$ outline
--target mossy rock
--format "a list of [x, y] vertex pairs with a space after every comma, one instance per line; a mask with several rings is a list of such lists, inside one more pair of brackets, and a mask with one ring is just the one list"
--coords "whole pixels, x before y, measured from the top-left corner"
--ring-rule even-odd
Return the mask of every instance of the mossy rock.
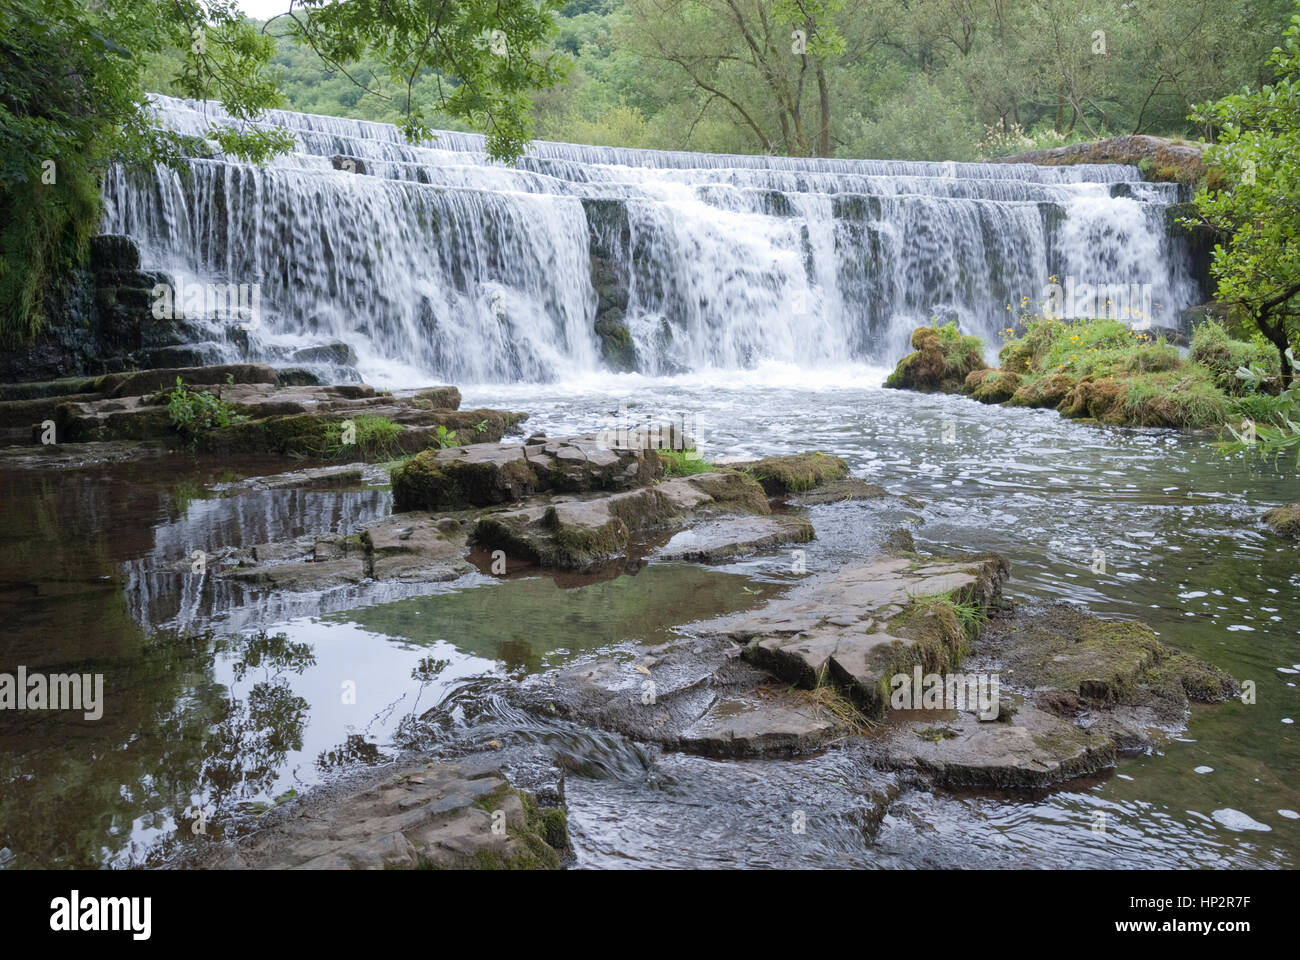
[[980, 342], [977, 338], [961, 335], [953, 322], [940, 328], [920, 327], [913, 332], [911, 341], [914, 351], [903, 358], [884, 383], [884, 387], [925, 392], [960, 393], [971, 371], [985, 368]]
[[500, 810], [512, 811], [517, 801], [523, 816], [506, 816], [505, 829], [514, 852], [508, 854], [489, 847], [479, 847], [472, 856], [442, 856], [438, 861], [422, 856], [418, 863], [418, 869], [547, 870], [561, 869], [564, 855], [571, 851], [565, 811], [557, 807], [541, 807], [531, 793], [507, 786], [474, 802], [475, 806], [488, 813]]
[[1264, 514], [1262, 518], [1263, 522], [1276, 534], [1292, 538], [1300, 538], [1300, 502], [1271, 509]]
[[416, 394], [415, 406], [420, 409], [458, 410], [462, 401], [461, 393], [457, 387], [448, 385], [425, 389]]
[[1218, 668], [1163, 643], [1150, 627], [1140, 622], [1103, 620], [1062, 604], [1021, 615], [1012, 636], [1014, 647], [1004, 655], [1005, 666], [1018, 683], [1042, 691], [1054, 691], [1103, 704], [1154, 704], [1162, 701], [1181, 710], [1189, 699], [1208, 703], [1235, 696], [1240, 684]]
[[603, 360], [610, 369], [620, 372], [631, 372], [637, 370], [637, 360], [635, 346], [627, 326], [619, 320], [602, 318], [595, 321], [594, 330], [600, 342]]
[[512, 502], [536, 492], [540, 485], [537, 475], [522, 455], [503, 461], [438, 458], [438, 449], [430, 448], [392, 470], [391, 477], [395, 511], [418, 510], [453, 510]]
[[734, 469], [740, 469], [752, 476], [769, 496], [804, 492], [830, 481], [840, 479], [848, 474], [848, 465], [843, 459], [819, 452], [784, 456], [769, 457], [757, 461], [732, 465]]
[[[1021, 379], [1017, 374], [1005, 371], [990, 371], [971, 392], [971, 396], [978, 401], [987, 404], [997, 404], [1009, 401], [1021, 384]], [[984, 372], [976, 370], [976, 374]]]
[[1075, 418], [1092, 418], [1104, 423], [1122, 423], [1124, 419], [1122, 412], [1126, 387], [1123, 382], [1111, 380], [1096, 380], [1090, 377], [1086, 377], [1076, 383], [1059, 403], [1057, 409], [1063, 416]]
[[994, 375], [996, 371], [991, 368], [985, 368], [972, 371], [966, 378], [963, 384], [962, 393], [971, 394], [982, 385], [987, 378]]
[[1028, 383], [1022, 383], [1007, 402], [1008, 406], [1017, 406], [1037, 408], [1057, 407], [1075, 387], [1076, 381], [1067, 375], [1058, 373], [1042, 377]]
[[1019, 372], [1026, 371], [1032, 368], [1034, 353], [1034, 343], [1024, 338], [1017, 338], [1006, 342], [999, 352], [999, 361], [1003, 369]]

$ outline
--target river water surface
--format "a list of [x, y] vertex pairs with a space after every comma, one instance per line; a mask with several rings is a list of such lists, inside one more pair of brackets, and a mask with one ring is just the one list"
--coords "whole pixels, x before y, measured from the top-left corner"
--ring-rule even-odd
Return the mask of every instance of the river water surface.
[[[922, 551], [995, 550], [1012, 562], [1006, 592], [1015, 599], [1072, 601], [1099, 615], [1145, 620], [1167, 641], [1256, 684], [1256, 702], [1194, 708], [1188, 731], [1155, 754], [1121, 761], [1113, 775], [1040, 794], [929, 793], [869, 769], [851, 744], [795, 760], [719, 761], [659, 752], [598, 731], [522, 715], [490, 692], [493, 685], [631, 642], [658, 642], [691, 630], [688, 622], [755, 605], [797, 580], [787, 553], [711, 568], [655, 563], [595, 577], [471, 574], [454, 583], [416, 588], [362, 584], [326, 594], [257, 596], [168, 570], [193, 550], [245, 545], [322, 529], [346, 530], [392, 509], [387, 489], [376, 486], [267, 491], [239, 486], [240, 478], [284, 470], [284, 465], [184, 457], [78, 470], [1, 470], [0, 670], [104, 673], [106, 710], [100, 722], [60, 713], [6, 713], [0, 720], [0, 843], [13, 867], [149, 864], [318, 784], [397, 757], [405, 749], [544, 743], [567, 771], [565, 787], [578, 866], [736, 866], [1295, 867], [1300, 846], [1300, 687], [1300, 566], [1294, 546], [1266, 532], [1257, 519], [1266, 508], [1298, 499], [1295, 471], [1221, 455], [1208, 436], [1090, 426], [1040, 412], [879, 389], [884, 371], [864, 366], [813, 370], [771, 365], [669, 378], [601, 374], [576, 382], [462, 388], [466, 405], [528, 410], [528, 429], [553, 436], [618, 426], [617, 413], [691, 417], [706, 457], [746, 457], [819, 449], [847, 459], [853, 473], [923, 501], [909, 526]], [[867, 556], [880, 533], [871, 503], [813, 507], [818, 539], [806, 550], [809, 574]], [[790, 829], [795, 812], [808, 824], [803, 834]]]

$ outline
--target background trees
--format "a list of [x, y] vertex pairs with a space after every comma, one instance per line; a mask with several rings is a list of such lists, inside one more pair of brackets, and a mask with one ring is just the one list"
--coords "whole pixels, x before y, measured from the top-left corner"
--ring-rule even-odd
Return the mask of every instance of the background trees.
[[1237, 308], [1243, 319], [1276, 346], [1280, 354], [1283, 387], [1290, 386], [1294, 373], [1289, 343], [1300, 335], [1300, 16], [1298, 12], [1268, 62], [1274, 73], [1271, 83], [1220, 99], [1195, 110], [1198, 121], [1218, 130], [1218, 143], [1208, 150], [1208, 160], [1224, 169], [1226, 180], [1219, 189], [1202, 189], [1194, 199], [1201, 217], [1220, 230], [1227, 239], [1217, 247], [1211, 269], [1218, 282], [1218, 299]]

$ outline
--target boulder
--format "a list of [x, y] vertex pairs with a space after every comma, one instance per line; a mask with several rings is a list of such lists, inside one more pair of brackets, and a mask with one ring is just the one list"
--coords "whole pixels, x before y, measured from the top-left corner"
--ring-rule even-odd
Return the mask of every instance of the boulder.
[[453, 510], [473, 506], [489, 506], [517, 501], [536, 493], [617, 490], [643, 485], [662, 474], [662, 465], [654, 451], [604, 446], [593, 436], [548, 440], [538, 444], [504, 445], [485, 443], [426, 450], [392, 471], [394, 510]]
[[884, 383], [884, 387], [925, 392], [957, 393], [962, 391], [967, 377], [972, 371], [986, 368], [977, 339], [959, 335], [951, 323], [941, 331], [931, 327], [919, 327], [912, 333], [911, 344], [914, 351], [903, 358]]
[[1263, 515], [1262, 520], [1268, 528], [1278, 535], [1293, 538], [1300, 537], [1300, 503], [1270, 509]]
[[727, 468], [746, 472], [757, 479], [769, 496], [802, 493], [832, 481], [844, 478], [848, 473], [848, 465], [844, 460], [821, 452], [809, 453], [765, 458], [760, 460], [727, 464]]

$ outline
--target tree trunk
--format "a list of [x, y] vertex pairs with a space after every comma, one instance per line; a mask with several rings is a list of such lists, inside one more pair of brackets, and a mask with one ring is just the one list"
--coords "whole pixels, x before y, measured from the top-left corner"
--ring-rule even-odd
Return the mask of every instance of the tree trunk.
[[818, 139], [818, 155], [822, 157], [829, 157], [831, 153], [830, 113], [831, 109], [828, 84], [826, 78], [824, 68], [819, 61], [816, 71], [819, 93], [821, 126]]
[[1267, 311], [1256, 316], [1256, 325], [1262, 334], [1275, 346], [1279, 353], [1280, 359], [1281, 385], [1283, 390], [1287, 389], [1293, 381], [1295, 374], [1287, 352], [1290, 346], [1284, 318], [1271, 323], [1268, 319], [1269, 315]]

